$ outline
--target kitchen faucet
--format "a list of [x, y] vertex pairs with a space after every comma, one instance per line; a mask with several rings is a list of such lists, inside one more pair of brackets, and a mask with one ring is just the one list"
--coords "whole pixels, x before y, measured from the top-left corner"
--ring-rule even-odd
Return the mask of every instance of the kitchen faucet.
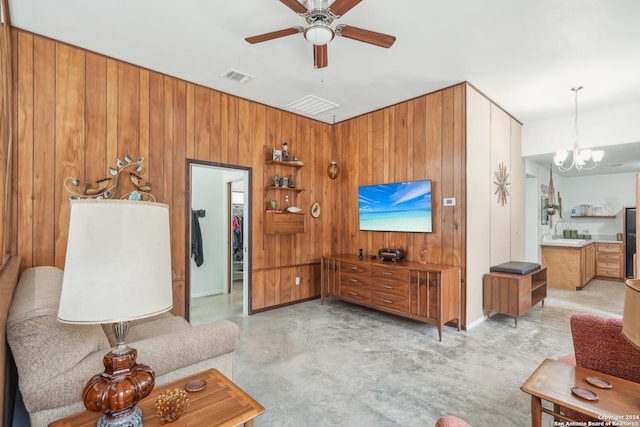
[[[554, 228], [554, 234], [553, 238], [556, 239], [558, 238], [557, 228], [560, 222], [565, 223], [565, 221], [561, 219], [557, 221]], [[565, 226], [566, 228], [566, 223]]]

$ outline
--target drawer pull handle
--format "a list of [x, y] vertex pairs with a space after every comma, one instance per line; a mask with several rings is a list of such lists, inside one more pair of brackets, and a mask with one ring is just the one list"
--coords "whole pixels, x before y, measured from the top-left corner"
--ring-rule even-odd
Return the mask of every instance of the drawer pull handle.
[[349, 281], [353, 283], [358, 283], [358, 280], [350, 278]]
[[388, 304], [393, 304], [393, 301], [385, 299], [383, 301]]
[[383, 272], [384, 275], [391, 275], [394, 273], [392, 272]]
[[353, 296], [357, 296], [358, 294], [359, 293], [353, 292], [350, 291], [349, 294]]
[[351, 266], [350, 269], [353, 270], [357, 270], [358, 268], [354, 266]]
[[385, 285], [383, 285], [383, 288], [388, 289], [393, 289], [393, 286]]

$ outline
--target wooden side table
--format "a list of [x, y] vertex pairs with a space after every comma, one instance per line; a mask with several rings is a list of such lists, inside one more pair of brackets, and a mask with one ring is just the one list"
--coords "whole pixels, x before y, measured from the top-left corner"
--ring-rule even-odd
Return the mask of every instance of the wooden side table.
[[[265, 408], [225, 376], [215, 369], [211, 369], [166, 384], [156, 386], [150, 394], [138, 403], [143, 412], [143, 422], [145, 427], [168, 426], [174, 427], [203, 426], [232, 427], [242, 424], [249, 427], [254, 426], [253, 419], [264, 412]], [[156, 416], [155, 402], [160, 394], [169, 389], [184, 388], [187, 382], [196, 379], [204, 379], [208, 386], [202, 391], [188, 393], [189, 401], [189, 409], [177, 420], [169, 424], [162, 421]], [[50, 427], [94, 427], [101, 413], [85, 411], [80, 413], [66, 417], [50, 424]]]
[[547, 270], [544, 265], [541, 268], [530, 273], [522, 275], [496, 272], [491, 272], [484, 275], [483, 280], [483, 309], [488, 316], [491, 312], [513, 315], [515, 319], [515, 327], [517, 328], [518, 318], [539, 302], [544, 306], [544, 300], [547, 295]]
[[[566, 421], [573, 421], [549, 409], [542, 407], [542, 400], [571, 409], [577, 412], [602, 421], [604, 426], [640, 426], [640, 384], [587, 369], [570, 365], [556, 360], [545, 359], [521, 387], [521, 390], [531, 395], [532, 427], [542, 427], [542, 412]], [[576, 396], [570, 391], [574, 387], [580, 387], [588, 389], [596, 393], [599, 398], [595, 401], [589, 401]], [[589, 384], [586, 380], [587, 377], [596, 377], [606, 380], [613, 386], [609, 389], [602, 389]]]

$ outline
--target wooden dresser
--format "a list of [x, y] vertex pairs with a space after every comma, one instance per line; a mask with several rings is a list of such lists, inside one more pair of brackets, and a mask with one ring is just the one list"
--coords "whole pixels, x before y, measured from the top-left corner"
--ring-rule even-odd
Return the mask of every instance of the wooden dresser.
[[460, 267], [401, 261], [397, 263], [381, 261], [377, 259], [364, 259], [351, 255], [336, 255], [322, 258], [321, 296], [323, 304], [325, 296], [330, 296], [397, 315], [433, 324], [438, 328], [439, 340], [442, 341], [442, 328], [445, 323], [455, 320], [460, 330]]
[[610, 280], [624, 280], [624, 246], [622, 243], [596, 242], [596, 259], [595, 276], [599, 278]]

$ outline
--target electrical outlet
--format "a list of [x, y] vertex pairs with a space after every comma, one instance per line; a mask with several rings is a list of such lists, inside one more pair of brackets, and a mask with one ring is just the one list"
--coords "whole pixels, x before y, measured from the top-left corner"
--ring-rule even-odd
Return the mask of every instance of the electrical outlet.
[[456, 199], [454, 198], [444, 198], [443, 201], [443, 206], [455, 206], [456, 204]]
[[297, 276], [295, 278], [295, 285], [300, 285], [300, 278], [301, 277]]

